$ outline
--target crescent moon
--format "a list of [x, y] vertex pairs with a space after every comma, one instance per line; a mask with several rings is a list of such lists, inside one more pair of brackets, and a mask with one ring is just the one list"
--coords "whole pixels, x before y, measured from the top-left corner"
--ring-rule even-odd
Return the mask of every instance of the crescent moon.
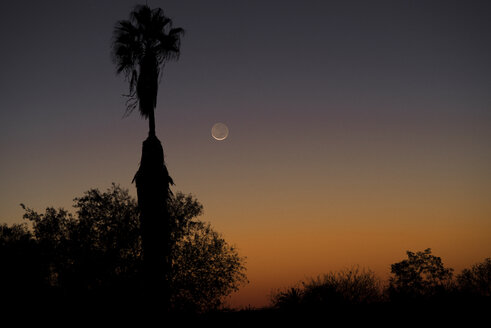
[[219, 123], [221, 122], [214, 124], [211, 130], [212, 137], [216, 140], [221, 141], [221, 140], [225, 140], [228, 137], [229, 131], [228, 127], [223, 123]]

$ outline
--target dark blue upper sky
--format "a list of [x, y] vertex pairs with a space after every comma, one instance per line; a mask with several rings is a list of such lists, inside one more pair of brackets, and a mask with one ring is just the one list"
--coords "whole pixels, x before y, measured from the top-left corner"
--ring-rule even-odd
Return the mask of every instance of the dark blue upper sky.
[[[408, 138], [430, 138], [437, 143], [451, 136], [475, 141], [479, 151], [489, 145], [488, 140], [491, 116], [491, 37], [491, 3], [486, 1], [149, 1], [149, 6], [161, 6], [176, 24], [187, 31], [182, 43], [182, 54], [179, 63], [169, 63], [164, 70], [157, 108], [157, 130], [178, 171], [182, 160], [206, 156], [198, 140], [208, 140], [210, 126], [219, 120], [229, 124], [232, 139], [244, 142], [231, 146], [240, 158], [250, 151], [257, 157], [276, 152], [288, 157], [311, 155], [310, 161], [322, 162], [323, 158], [316, 157], [325, 140], [344, 139], [336, 146], [343, 147], [343, 142], [355, 144], [359, 141], [397, 139], [395, 135], [404, 134]], [[10, 1], [1, 3], [0, 36], [2, 41], [0, 87], [2, 94], [0, 106], [0, 179], [16, 191], [1, 190], [13, 204], [34, 198], [40, 186], [79, 174], [92, 184], [104, 177], [104, 181], [123, 179], [113, 169], [128, 163], [124, 176], [135, 169], [138, 160], [128, 154], [138, 153], [139, 144], [146, 133], [146, 123], [135, 114], [122, 120], [127, 83], [121, 77], [117, 77], [110, 56], [111, 33], [116, 20], [127, 18], [135, 1], [50, 1]], [[83, 187], [74, 181], [68, 189], [72, 192]], [[386, 147], [403, 148], [409, 145], [403, 143]]]

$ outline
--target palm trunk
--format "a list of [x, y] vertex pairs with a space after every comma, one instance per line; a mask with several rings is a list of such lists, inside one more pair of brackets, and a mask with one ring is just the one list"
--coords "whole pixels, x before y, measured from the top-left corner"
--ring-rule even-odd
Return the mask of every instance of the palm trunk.
[[156, 136], [155, 131], [155, 117], [154, 110], [151, 110], [149, 114], [149, 136]]
[[161, 300], [165, 308], [169, 308], [170, 294], [170, 288], [169, 283], [171, 242], [170, 237], [170, 218], [167, 205], [170, 194], [170, 185], [172, 181], [165, 165], [162, 145], [155, 135], [154, 125], [150, 130], [148, 138], [143, 143], [141, 162], [135, 177], [140, 213], [140, 218], [142, 238], [144, 281], [145, 293], [148, 301], [152, 302], [156, 299]]

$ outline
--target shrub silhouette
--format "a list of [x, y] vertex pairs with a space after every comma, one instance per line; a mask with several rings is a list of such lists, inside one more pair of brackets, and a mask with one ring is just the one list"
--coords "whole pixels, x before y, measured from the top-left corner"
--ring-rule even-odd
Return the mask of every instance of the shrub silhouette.
[[380, 281], [370, 269], [361, 269], [357, 266], [337, 272], [331, 272], [322, 276], [312, 279], [308, 282], [302, 282], [301, 287], [291, 287], [285, 291], [281, 291], [273, 294], [272, 299], [273, 306], [280, 309], [289, 309], [296, 308], [304, 310], [320, 310], [336, 306], [371, 304], [381, 301], [382, 297], [382, 289]]
[[303, 290], [299, 287], [291, 287], [285, 290], [276, 292], [272, 295], [271, 299], [273, 306], [279, 309], [286, 310], [296, 310], [303, 307]]
[[[135, 200], [123, 189], [114, 184], [103, 193], [97, 189], [91, 189], [75, 200], [76, 214], [71, 214], [62, 209], [47, 208], [45, 212], [40, 214], [24, 206], [25, 210], [24, 218], [32, 223], [32, 231], [24, 225], [0, 226], [0, 254], [1, 266], [12, 270], [2, 270], [0, 288], [4, 292], [8, 287], [12, 295], [21, 290], [44, 290], [75, 298], [86, 296], [90, 297], [133, 298], [136, 303], [143, 284], [142, 263], [142, 248], [138, 207]], [[204, 209], [193, 196], [177, 193], [170, 198], [168, 205], [172, 217], [171, 290], [172, 308], [177, 311], [205, 311], [218, 308], [225, 297], [246, 282], [244, 260], [233, 246], [229, 245], [210, 225], [197, 219]]]
[[442, 314], [451, 309], [453, 314], [480, 317], [486, 314], [491, 302], [491, 259], [489, 258], [463, 271], [453, 280], [453, 269], [445, 267], [440, 257], [434, 256], [429, 249], [419, 252], [407, 251], [408, 258], [391, 265], [392, 275], [387, 286], [369, 270], [361, 270], [357, 266], [337, 272], [332, 272], [272, 293], [271, 300], [272, 308], [289, 317], [290, 314], [300, 314], [301, 319], [310, 318], [325, 320], [327, 313], [330, 321], [341, 319], [343, 323], [362, 324], [366, 318], [372, 318], [377, 322], [381, 317], [389, 321], [412, 318], [416, 322], [430, 318], [436, 322], [443, 320]]

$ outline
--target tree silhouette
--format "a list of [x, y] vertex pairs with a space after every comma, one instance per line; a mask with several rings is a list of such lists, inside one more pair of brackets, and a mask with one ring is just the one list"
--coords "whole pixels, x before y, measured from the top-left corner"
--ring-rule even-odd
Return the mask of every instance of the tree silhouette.
[[[166, 62], [179, 59], [180, 50], [180, 41], [184, 31], [180, 28], [174, 28], [172, 20], [164, 15], [163, 10], [159, 8], [151, 9], [145, 5], [138, 5], [130, 14], [130, 19], [118, 21], [114, 30], [113, 49], [113, 60], [116, 65], [118, 74], [123, 72], [129, 83], [129, 99], [127, 103], [127, 114], [138, 106], [141, 115], [149, 120], [149, 136], [143, 143], [142, 155], [139, 169], [133, 179], [136, 183], [141, 220], [144, 266], [148, 293], [169, 293], [168, 279], [165, 275], [170, 273], [170, 220], [167, 206], [167, 202], [171, 194], [170, 187], [173, 182], [165, 165], [162, 146], [155, 134], [155, 110], [157, 99], [159, 78], [162, 74], [162, 70]], [[170, 297], [163, 297], [163, 301], [168, 301]]]
[[[34, 294], [43, 292], [44, 282], [48, 272], [48, 267], [44, 261], [43, 255], [33, 238], [33, 236], [26, 225], [16, 224], [9, 226], [3, 223], [0, 227], [0, 289], [1, 301], [10, 301], [17, 299], [24, 298], [26, 294]], [[21, 301], [26, 302], [24, 299]]]
[[[0, 291], [4, 296], [43, 291], [43, 296], [50, 292], [54, 295], [63, 295], [73, 300], [96, 299], [123, 300], [132, 304], [140, 301], [143, 263], [141, 257], [142, 248], [138, 205], [126, 190], [114, 184], [104, 192], [94, 189], [85, 192], [83, 196], [74, 199], [76, 212], [72, 215], [63, 209], [47, 208], [43, 214], [25, 207], [24, 218], [32, 224], [31, 230], [25, 225], [0, 225]], [[244, 261], [235, 248], [227, 243], [209, 224], [197, 219], [203, 213], [203, 206], [193, 197], [179, 192], [169, 198], [169, 207], [171, 221], [171, 249], [170, 260], [172, 264], [169, 276], [170, 286], [171, 309], [175, 311], [200, 312], [218, 308], [226, 297], [246, 281]]]
[[138, 106], [141, 115], [149, 120], [149, 135], [155, 135], [155, 119], [154, 112], [157, 100], [159, 77], [166, 62], [172, 60], [178, 60], [180, 53], [180, 39], [184, 32], [183, 28], [173, 28], [173, 23], [171, 19], [165, 16], [162, 8], [151, 9], [145, 5], [138, 5], [130, 14], [130, 20], [122, 20], [118, 22], [114, 30], [113, 53], [113, 60], [117, 67], [117, 74], [124, 73], [129, 82], [129, 98], [127, 110], [130, 112]]
[[458, 287], [459, 291], [467, 296], [487, 298], [491, 298], [491, 258], [487, 258], [482, 262], [478, 263], [469, 268], [464, 269], [457, 277]]
[[430, 247], [422, 251], [415, 252], [407, 251], [407, 259], [391, 265], [391, 273], [394, 275], [390, 278], [389, 285], [389, 293], [394, 300], [401, 300], [408, 301], [428, 299], [443, 295], [448, 291], [451, 286], [451, 282], [453, 269], [444, 267], [443, 263], [440, 257], [432, 255]]

